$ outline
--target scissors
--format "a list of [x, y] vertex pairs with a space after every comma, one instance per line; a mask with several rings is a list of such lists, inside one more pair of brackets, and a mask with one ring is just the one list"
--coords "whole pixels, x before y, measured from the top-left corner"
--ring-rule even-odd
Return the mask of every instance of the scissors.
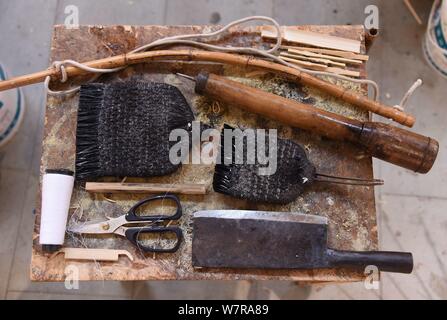
[[[165, 194], [151, 197], [144, 199], [132, 206], [127, 213], [116, 218], [107, 218], [107, 221], [96, 223], [88, 223], [81, 226], [75, 226], [67, 230], [71, 232], [83, 234], [116, 234], [127, 238], [132, 243], [144, 252], [152, 252], [169, 253], [177, 251], [183, 238], [182, 230], [178, 227], [172, 226], [164, 226], [162, 222], [177, 220], [182, 216], [182, 209], [179, 198], [172, 194]], [[176, 211], [173, 215], [138, 215], [137, 210], [150, 202], [157, 200], [167, 200], [171, 200], [175, 203]], [[144, 245], [139, 238], [141, 234], [158, 234], [162, 235], [171, 234], [175, 235], [175, 244], [168, 248], [164, 248]], [[145, 224], [145, 226], [133, 227], [124, 227], [131, 224]]]

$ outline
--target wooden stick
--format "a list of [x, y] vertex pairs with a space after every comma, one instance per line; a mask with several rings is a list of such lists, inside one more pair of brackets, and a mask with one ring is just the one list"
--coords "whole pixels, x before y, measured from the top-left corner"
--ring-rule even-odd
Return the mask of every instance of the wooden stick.
[[352, 70], [338, 68], [336, 67], [327, 67], [325, 71], [341, 75], [344, 75], [358, 78], [359, 76], [360, 78], [360, 72]]
[[91, 182], [87, 182], [85, 187], [86, 191], [93, 193], [162, 193], [166, 192], [180, 194], [184, 194], [201, 195], [206, 194], [206, 185], [202, 184], [169, 184], [147, 183], [107, 183]]
[[423, 24], [422, 20], [414, 8], [410, 1], [411, 0], [404, 0], [404, 2], [410, 12], [418, 24], [421, 25]]
[[282, 50], [283, 49], [292, 49], [309, 51], [311, 52], [324, 54], [328, 55], [332, 57], [333, 56], [345, 58], [355, 60], [367, 61], [369, 60], [369, 56], [367, 55], [357, 54], [350, 52], [336, 50], [319, 48], [304, 47], [300, 46], [281, 45]]
[[[320, 33], [294, 29], [286, 27], [284, 27], [282, 31], [282, 37], [285, 41], [295, 43], [299, 43], [318, 47], [327, 48], [351, 52], [360, 53], [360, 41], [323, 34]], [[262, 26], [261, 36], [265, 38], [276, 39], [277, 35], [276, 36], [277, 30], [272, 26]]]
[[59, 251], [55, 254], [61, 253], [65, 253], [65, 260], [77, 260], [100, 261], [107, 261], [111, 262], [114, 261], [118, 261], [120, 255], [124, 255], [128, 257], [132, 261], [134, 260], [133, 256], [126, 250], [101, 249], [79, 248], [64, 248]]
[[327, 65], [326, 65], [315, 63], [304, 61], [299, 60], [294, 58], [292, 58], [289, 56], [284, 56], [283, 54], [282, 59], [286, 61], [291, 62], [302, 67], [304, 67], [313, 70], [322, 71], [326, 71], [327, 67]]
[[290, 53], [308, 56], [311, 57], [322, 58], [327, 59], [344, 62], [352, 64], [360, 65], [363, 63], [362, 61], [344, 58], [326, 55], [312, 52], [304, 50], [290, 49], [288, 49], [289, 54]]
[[[397, 122], [410, 127], [414, 124], [414, 117], [394, 108], [369, 99], [363, 96], [341, 87], [320, 79], [296, 69], [250, 56], [225, 53], [196, 50], [161, 50], [130, 54], [124, 54], [107, 58], [85, 62], [84, 64], [91, 67], [100, 68], [112, 68], [160, 60], [172, 60], [203, 61], [236, 65], [246, 67], [254, 67], [283, 75], [290, 80], [298, 82], [302, 84], [317, 88], [333, 96], [355, 105], [361, 108], [381, 115], [394, 120]], [[6, 80], [0, 82], [0, 91], [37, 83], [44, 81], [47, 76], [50, 76], [52, 80], [56, 80], [60, 79], [60, 72], [53, 68], [42, 71]], [[89, 72], [76, 67], [66, 67], [66, 72], [69, 77], [88, 74]]]
[[344, 68], [346, 67], [346, 63], [336, 62], [328, 59], [322, 58], [311, 57], [297, 54], [293, 54], [288, 52], [282, 52], [281, 51], [280, 56], [284, 56], [297, 59], [300, 60], [308, 61], [318, 63], [326, 65], [332, 65]]
[[344, 75], [354, 77], [359, 77], [361, 72], [350, 70], [333, 67], [329, 67], [324, 65], [312, 63], [308, 63], [304, 61], [297, 60], [296, 58], [291, 58], [286, 56], [282, 56], [282, 59], [289, 62], [302, 66], [304, 66], [303, 64], [305, 63], [309, 64], [306, 67], [310, 69], [315, 70], [329, 72], [341, 75]]

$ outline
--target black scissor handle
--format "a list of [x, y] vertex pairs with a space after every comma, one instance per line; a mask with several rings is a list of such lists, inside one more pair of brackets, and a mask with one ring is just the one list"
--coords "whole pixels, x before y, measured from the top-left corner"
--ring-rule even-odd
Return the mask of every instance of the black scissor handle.
[[[173, 194], [162, 194], [164, 195], [159, 195], [151, 197], [144, 199], [137, 203], [130, 209], [126, 215], [126, 221], [134, 221], [151, 222], [167, 220], [178, 220], [182, 215], [182, 209], [179, 198]], [[137, 209], [142, 206], [149, 202], [159, 200], [163, 200], [167, 199], [175, 202], [177, 208], [175, 213], [171, 216], [167, 215], [161, 215], [141, 216], [136, 214]]]
[[[171, 253], [177, 251], [182, 241], [183, 237], [182, 230], [178, 227], [158, 227], [156, 226], [154, 227], [129, 228], [125, 232], [126, 238], [144, 252], [167, 253]], [[176, 241], [173, 247], [167, 248], [160, 248], [147, 246], [142, 244], [138, 239], [139, 235], [146, 233], [161, 233], [159, 234], [168, 233], [174, 233], [176, 237]]]

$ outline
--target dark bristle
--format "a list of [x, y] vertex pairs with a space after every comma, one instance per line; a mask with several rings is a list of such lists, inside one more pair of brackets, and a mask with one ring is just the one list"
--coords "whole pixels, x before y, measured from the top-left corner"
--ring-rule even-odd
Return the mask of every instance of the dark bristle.
[[109, 84], [89, 84], [81, 88], [78, 117], [76, 172], [77, 178], [83, 180], [106, 176], [146, 177], [163, 175], [171, 173], [178, 168], [179, 164], [172, 164], [169, 159], [169, 151], [174, 142], [169, 142], [169, 135], [172, 130], [178, 128], [187, 129], [195, 118], [185, 98], [177, 88], [168, 84], [139, 81], [126, 81]]
[[[259, 163], [251, 164], [247, 164], [245, 158], [243, 164], [236, 164], [234, 160], [234, 155], [225, 155], [227, 159], [231, 156], [231, 163], [227, 164], [224, 163], [224, 153], [223, 132], [222, 134], [220, 156], [221, 164], [216, 164], [213, 180], [213, 189], [217, 192], [239, 198], [257, 202], [264, 202], [281, 204], [285, 204], [293, 201], [303, 192], [305, 184], [310, 184], [315, 177], [315, 168], [308, 160], [304, 150], [297, 144], [289, 140], [277, 138], [277, 154], [278, 155], [276, 172], [271, 175], [260, 175], [258, 170], [262, 167]], [[246, 153], [246, 139], [244, 139], [244, 153]], [[266, 152], [269, 152], [269, 146], [266, 146]], [[232, 127], [225, 127], [226, 130]], [[268, 141], [268, 135], [265, 140]]]
[[232, 186], [231, 183], [231, 176], [232, 174], [231, 165], [216, 164], [215, 169], [213, 180], [213, 187], [214, 191], [222, 193], [232, 195], [229, 193], [229, 189], [230, 191]]
[[183, 95], [178, 88], [172, 86], [166, 85], [170, 87], [167, 89], [172, 91], [172, 95], [175, 96], [175, 100], [177, 100], [177, 106], [176, 110], [171, 109], [167, 110], [169, 119], [170, 130], [174, 129], [179, 128], [187, 129], [190, 122], [194, 120], [194, 116], [190, 107], [186, 99]]
[[77, 179], [82, 180], [93, 177], [97, 177], [101, 172], [99, 156], [98, 139], [98, 131], [99, 117], [103, 102], [105, 85], [100, 83], [81, 85], [80, 97], [79, 99], [78, 118], [76, 136], [76, 161], [75, 165], [76, 169], [76, 175]]

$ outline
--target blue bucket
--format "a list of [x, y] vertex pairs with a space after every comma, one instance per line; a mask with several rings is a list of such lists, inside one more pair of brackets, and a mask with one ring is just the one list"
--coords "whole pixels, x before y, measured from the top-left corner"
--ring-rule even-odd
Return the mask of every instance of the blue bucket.
[[447, 28], [447, 0], [441, 1], [438, 0], [434, 2], [429, 19], [427, 30], [423, 43], [423, 51], [426, 59], [431, 67], [435, 69], [438, 73], [447, 78], [447, 38], [446, 34]]
[[[19, 89], [13, 89], [0, 92], [0, 148], [7, 144], [15, 135], [19, 129], [23, 119], [24, 111], [24, 104], [22, 91]], [[6, 72], [0, 63], [0, 80], [5, 80], [7, 76]]]

